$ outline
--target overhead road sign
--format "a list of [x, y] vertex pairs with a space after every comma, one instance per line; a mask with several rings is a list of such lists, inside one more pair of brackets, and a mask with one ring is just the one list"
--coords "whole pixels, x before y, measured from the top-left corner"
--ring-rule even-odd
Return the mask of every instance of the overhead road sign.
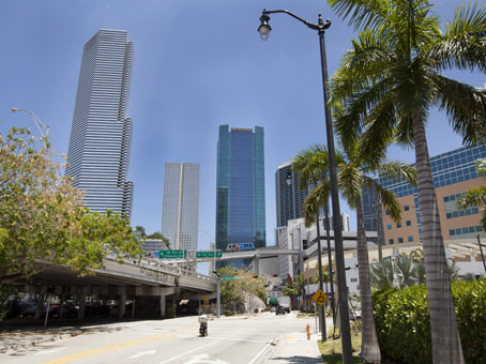
[[222, 256], [222, 252], [221, 250], [218, 250], [214, 251], [197, 251], [196, 254], [196, 258], [221, 258]]
[[164, 259], [182, 259], [187, 257], [187, 250], [160, 250], [159, 253], [159, 258]]

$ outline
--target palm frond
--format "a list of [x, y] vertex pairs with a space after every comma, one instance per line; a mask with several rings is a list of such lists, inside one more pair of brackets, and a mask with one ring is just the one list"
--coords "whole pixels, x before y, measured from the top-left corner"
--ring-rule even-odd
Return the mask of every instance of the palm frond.
[[402, 162], [396, 161], [391, 161], [389, 162], [380, 164], [378, 171], [381, 175], [385, 174], [386, 175], [393, 176], [394, 178], [406, 180], [410, 184], [415, 187], [416, 181], [417, 176], [415, 167], [409, 165]]
[[302, 215], [304, 219], [306, 227], [309, 227], [316, 222], [320, 207], [324, 205], [328, 202], [330, 193], [330, 184], [328, 180], [327, 180], [322, 183], [314, 188], [309, 194], [303, 204], [302, 209]]
[[299, 174], [299, 187], [302, 191], [307, 188], [312, 184], [327, 178], [328, 168], [328, 154], [326, 146], [314, 145], [300, 152], [292, 161], [292, 170]]
[[462, 135], [463, 139], [466, 144], [472, 144], [486, 140], [486, 91], [477, 89], [469, 85], [450, 79], [446, 77], [437, 75], [432, 79], [435, 84], [437, 91], [438, 102], [440, 109], [445, 109], [447, 113], [450, 117], [452, 126], [455, 132]]
[[386, 2], [361, 0], [328, 0], [328, 4], [337, 14], [343, 18], [349, 18], [349, 24], [355, 26], [355, 28], [362, 27], [368, 27], [372, 28], [378, 26], [383, 21], [384, 15], [389, 11]]

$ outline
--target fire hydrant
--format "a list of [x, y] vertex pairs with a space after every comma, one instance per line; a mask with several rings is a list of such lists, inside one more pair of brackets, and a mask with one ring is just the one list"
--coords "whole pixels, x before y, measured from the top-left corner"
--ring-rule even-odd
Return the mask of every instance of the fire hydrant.
[[308, 323], [306, 326], [307, 338], [307, 340], [310, 340], [311, 335], [310, 330], [310, 326]]

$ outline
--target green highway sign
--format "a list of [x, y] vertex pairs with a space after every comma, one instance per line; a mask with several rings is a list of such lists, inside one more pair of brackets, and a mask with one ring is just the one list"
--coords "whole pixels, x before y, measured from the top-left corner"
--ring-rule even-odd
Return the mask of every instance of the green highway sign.
[[234, 276], [222, 276], [219, 278], [223, 281], [230, 281], [234, 280]]
[[200, 251], [196, 252], [196, 258], [212, 258], [216, 257], [217, 258], [221, 258], [222, 256], [222, 251], [220, 250], [216, 250], [218, 251]]
[[159, 258], [164, 259], [181, 259], [186, 258], [187, 254], [187, 251], [185, 250], [160, 250], [159, 253]]

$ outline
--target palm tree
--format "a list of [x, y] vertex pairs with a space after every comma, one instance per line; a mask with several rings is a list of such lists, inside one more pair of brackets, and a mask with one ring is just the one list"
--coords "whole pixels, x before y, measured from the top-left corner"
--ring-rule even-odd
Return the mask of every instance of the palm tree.
[[[414, 169], [398, 162], [384, 162], [384, 154], [377, 153], [371, 157], [361, 152], [362, 144], [357, 139], [353, 142], [343, 145], [344, 153], [337, 153], [338, 187], [350, 207], [356, 209], [357, 223], [358, 258], [361, 302], [362, 310], [362, 359], [368, 362], [380, 362], [380, 353], [376, 333], [371, 296], [368, 251], [366, 234], [364, 226], [364, 218], [361, 200], [362, 196], [362, 191], [365, 186], [373, 187], [381, 197], [383, 205], [391, 211], [391, 217], [396, 221], [400, 220], [401, 209], [394, 193], [382, 188], [376, 180], [367, 176], [367, 174], [384, 172], [402, 177], [414, 184]], [[328, 166], [327, 151], [325, 147], [315, 146], [302, 152], [293, 160], [292, 169], [299, 174], [300, 189], [305, 189], [316, 180], [322, 182], [310, 192], [305, 202], [302, 213], [308, 226], [315, 221], [320, 206], [326, 204], [329, 197], [329, 182], [327, 178]]]
[[445, 33], [440, 30], [441, 23], [430, 2], [425, 0], [328, 0], [331, 8], [357, 28], [362, 29], [357, 40], [352, 40], [352, 49], [348, 51], [333, 79], [332, 92], [333, 103], [338, 103], [346, 109], [345, 116], [336, 121], [336, 130], [343, 138], [355, 138], [359, 134], [369, 141], [368, 153], [373, 153], [374, 148], [383, 149], [389, 137], [396, 132], [398, 142], [415, 146], [418, 194], [426, 268], [426, 275], [431, 324], [433, 363], [464, 363], [463, 355], [454, 311], [450, 281], [447, 271], [447, 265], [425, 132], [425, 126], [431, 105], [447, 112], [454, 130], [463, 136], [465, 142], [474, 143], [486, 139], [486, 95], [484, 91], [445, 76], [443, 72], [453, 68], [463, 70], [486, 70], [486, 48], [484, 44], [486, 24], [486, 8], [474, 6], [462, 7], [456, 11], [453, 21], [447, 23]]

